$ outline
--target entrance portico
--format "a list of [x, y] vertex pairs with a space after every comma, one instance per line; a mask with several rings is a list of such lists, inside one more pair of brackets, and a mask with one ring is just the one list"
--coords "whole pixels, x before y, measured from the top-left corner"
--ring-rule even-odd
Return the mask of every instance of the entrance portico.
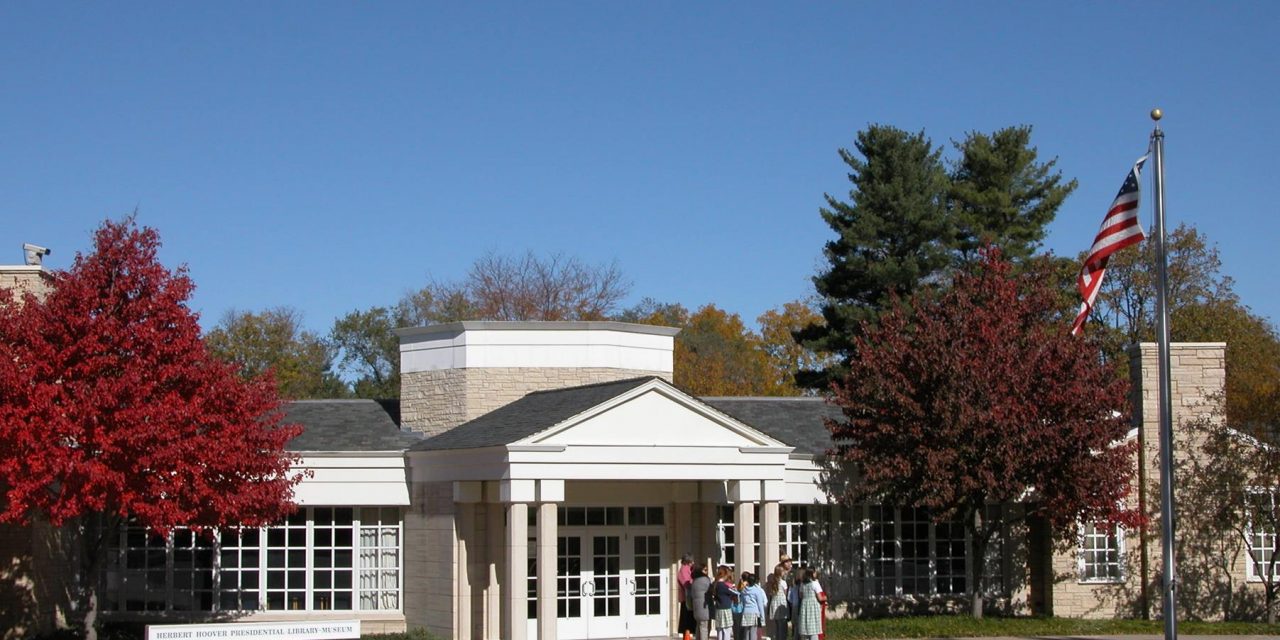
[[[520, 400], [422, 443], [410, 453], [412, 483], [448, 487], [456, 507], [452, 557], [429, 580], [447, 580], [453, 584], [452, 636], [462, 638], [588, 638], [664, 636], [673, 631], [676, 612], [675, 562], [684, 551], [711, 560], [715, 545], [715, 515], [718, 505], [734, 504], [737, 569], [776, 564], [778, 503], [782, 500], [785, 465], [791, 448], [684, 394], [660, 378], [644, 378], [529, 394]], [[759, 504], [762, 524], [761, 558], [754, 558], [754, 511]]]

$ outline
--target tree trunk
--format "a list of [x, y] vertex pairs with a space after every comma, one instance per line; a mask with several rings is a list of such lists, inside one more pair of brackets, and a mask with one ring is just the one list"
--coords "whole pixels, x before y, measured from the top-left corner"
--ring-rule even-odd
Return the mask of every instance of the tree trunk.
[[79, 534], [79, 558], [78, 611], [84, 614], [79, 624], [85, 640], [98, 640], [99, 593], [102, 568], [102, 559], [106, 549], [106, 531], [102, 514], [83, 515], [78, 519], [76, 528]]
[[1234, 606], [1234, 582], [1228, 573], [1227, 578], [1226, 591], [1224, 595], [1223, 610], [1223, 621], [1231, 621], [1233, 616]]
[[1276, 599], [1276, 590], [1278, 585], [1271, 584], [1267, 584], [1265, 589], [1266, 597], [1266, 609], [1267, 623], [1273, 626], [1277, 622]]
[[983, 615], [984, 605], [981, 584], [982, 571], [985, 558], [986, 539], [981, 535], [983, 531], [982, 508], [974, 508], [970, 517], [965, 518], [970, 545], [969, 582], [972, 595], [972, 605], [971, 614], [974, 619], [982, 619]]

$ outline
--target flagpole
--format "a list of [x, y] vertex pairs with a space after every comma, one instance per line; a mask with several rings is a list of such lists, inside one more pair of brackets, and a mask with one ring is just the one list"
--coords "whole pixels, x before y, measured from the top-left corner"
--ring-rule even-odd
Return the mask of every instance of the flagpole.
[[1173, 484], [1173, 448], [1170, 337], [1169, 324], [1167, 262], [1164, 202], [1164, 135], [1158, 123], [1163, 114], [1159, 108], [1151, 110], [1151, 118], [1156, 122], [1151, 138], [1153, 157], [1153, 201], [1155, 213], [1154, 237], [1156, 241], [1158, 285], [1156, 307], [1159, 383], [1158, 387], [1160, 440], [1161, 519], [1163, 567], [1161, 586], [1163, 594], [1162, 607], [1165, 640], [1177, 640], [1176, 593], [1177, 579], [1173, 549], [1175, 528]]

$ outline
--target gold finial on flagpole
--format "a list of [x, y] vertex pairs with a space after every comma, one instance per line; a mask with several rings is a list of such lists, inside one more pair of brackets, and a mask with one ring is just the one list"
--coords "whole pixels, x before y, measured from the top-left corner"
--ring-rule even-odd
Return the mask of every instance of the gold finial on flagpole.
[[1163, 114], [1162, 110], [1159, 108], [1155, 108], [1150, 111], [1150, 116], [1153, 121], [1158, 121], [1162, 118]]

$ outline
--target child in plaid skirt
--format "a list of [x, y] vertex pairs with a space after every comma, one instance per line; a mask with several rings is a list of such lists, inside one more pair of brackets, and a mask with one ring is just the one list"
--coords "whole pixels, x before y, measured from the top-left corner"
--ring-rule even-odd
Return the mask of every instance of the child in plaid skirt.
[[717, 640], [733, 640], [734, 621], [732, 607], [738, 601], [740, 594], [738, 590], [734, 588], [733, 575], [728, 566], [720, 565], [717, 569], [715, 588], [716, 622]]
[[740, 640], [758, 640], [764, 625], [765, 615], [767, 608], [767, 600], [764, 590], [759, 586], [757, 577], [752, 573], [743, 571], [742, 578], [741, 598], [743, 605], [743, 611], [739, 636]]
[[803, 574], [800, 583], [797, 587], [800, 591], [800, 603], [795, 622], [797, 636], [802, 639], [811, 640], [816, 640], [822, 632], [822, 616], [817, 584], [813, 580], [812, 572], [806, 569]]

